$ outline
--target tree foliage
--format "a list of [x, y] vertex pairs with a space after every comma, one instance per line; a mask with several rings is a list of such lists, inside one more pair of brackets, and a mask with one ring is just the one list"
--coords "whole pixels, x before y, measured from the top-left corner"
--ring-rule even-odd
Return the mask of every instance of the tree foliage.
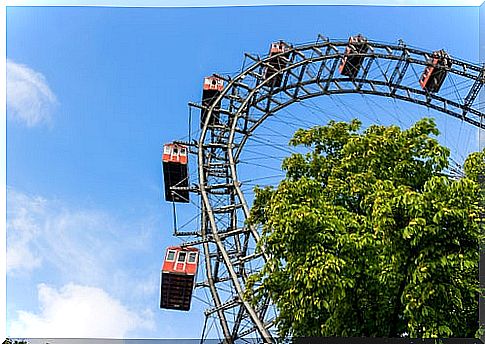
[[479, 176], [485, 168], [485, 153], [473, 153], [464, 165], [465, 177], [453, 179], [445, 175], [450, 153], [448, 149], [440, 145], [434, 136], [439, 134], [433, 119], [422, 119], [405, 131], [394, 125], [389, 127], [374, 125], [361, 132], [358, 119], [349, 123], [332, 121], [328, 125], [298, 130], [290, 141], [290, 145], [309, 147], [309, 153], [292, 155], [283, 161], [286, 178], [275, 188], [257, 189], [250, 220], [253, 225], [262, 225], [263, 234], [259, 245], [272, 257], [250, 281], [247, 296], [255, 302], [263, 296], [270, 296], [279, 309], [278, 326], [281, 336], [288, 336], [472, 337], [478, 329], [478, 272], [480, 232]]

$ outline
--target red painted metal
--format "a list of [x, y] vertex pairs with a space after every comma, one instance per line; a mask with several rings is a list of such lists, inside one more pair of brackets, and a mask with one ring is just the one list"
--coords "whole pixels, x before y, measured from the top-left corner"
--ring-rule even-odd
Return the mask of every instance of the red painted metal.
[[163, 151], [162, 160], [164, 162], [170, 162], [174, 163], [187, 164], [187, 146], [172, 143], [170, 144], [165, 144], [164, 147]]
[[438, 92], [442, 85], [447, 75], [447, 71], [442, 67], [451, 67], [451, 63], [449, 60], [448, 54], [443, 50], [439, 50], [434, 52], [428, 60], [428, 64], [422, 74], [419, 81], [421, 87], [426, 90], [430, 92]]
[[204, 80], [203, 90], [209, 90], [222, 91], [224, 87], [223, 80], [219, 78], [214, 76], [209, 76], [211, 77], [205, 77]]
[[163, 272], [172, 273], [178, 273], [188, 275], [195, 275], [197, 271], [199, 251], [197, 248], [189, 247], [182, 248], [177, 246], [172, 246], [167, 248], [165, 257], [162, 269]]
[[286, 43], [282, 41], [277, 41], [279, 42], [274, 42], [271, 44], [270, 51], [270, 56], [272, 56], [279, 53], [283, 53], [289, 51], [289, 47]]

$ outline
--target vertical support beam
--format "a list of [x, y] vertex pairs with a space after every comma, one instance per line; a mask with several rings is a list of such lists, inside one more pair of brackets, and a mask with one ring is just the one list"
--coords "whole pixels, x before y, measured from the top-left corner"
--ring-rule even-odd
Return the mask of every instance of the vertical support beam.
[[[281, 86], [281, 89], [285, 89], [289, 79], [290, 73], [285, 73], [284, 75], [284, 79]], [[287, 62], [286, 66], [293, 64], [295, 60], [296, 56], [295, 52], [293, 51], [290, 55], [289, 61]]]
[[300, 89], [302, 81], [306, 68], [308, 65], [309, 64], [305, 64], [301, 66], [301, 68], [300, 73], [298, 77], [298, 83], [296, 87], [295, 88], [294, 95], [293, 93], [293, 98], [297, 99], [299, 89]]
[[[215, 307], [221, 307], [221, 301], [219, 295], [215, 286], [215, 283], [211, 269], [210, 254], [209, 244], [206, 241], [203, 245], [205, 259], [206, 271], [206, 275], [212, 297], [214, 301]], [[225, 340], [224, 342], [231, 339], [231, 334], [223, 309], [217, 310], [218, 316]], [[206, 238], [207, 230], [207, 223], [205, 207], [203, 205], [202, 212], [202, 234], [203, 238]]]
[[238, 311], [234, 325], [232, 334], [232, 338], [233, 338], [236, 340], [238, 336], [238, 332], [241, 321], [244, 315], [244, 307], [241, 305]]
[[[323, 59], [318, 71], [317, 75], [315, 79], [315, 80], [319, 85], [320, 87], [320, 80], [324, 69], [328, 70], [328, 67], [326, 66], [327, 58]], [[328, 45], [325, 52], [325, 56], [331, 55], [330, 54], [331, 50], [335, 50], [334, 46]], [[339, 51], [337, 50], [336, 50], [337, 52]]]
[[330, 70], [330, 72], [328, 78], [324, 87], [324, 92], [328, 91], [329, 88], [333, 78], [333, 76], [337, 67], [338, 63], [340, 59], [340, 56], [337, 56], [334, 60], [334, 61]]
[[480, 70], [479, 77], [475, 81], [464, 100], [463, 119], [464, 119], [467, 113], [469, 108], [472, 106], [474, 101], [478, 95], [482, 87], [485, 80], [484, 79], [484, 74], [485, 72], [483, 68], [481, 72]]
[[[367, 59], [368, 61], [363, 71], [363, 73], [361, 79], [365, 80], [375, 59], [374, 57], [370, 57]], [[357, 90], [360, 90], [362, 87], [364, 83], [364, 80], [357, 85]]]
[[328, 60], [324, 59], [321, 62], [321, 64], [318, 71], [316, 76], [315, 79], [316, 82], [320, 82], [319, 81], [323, 72], [324, 68], [326, 68], [326, 61]]
[[409, 53], [405, 50], [403, 50], [401, 57], [402, 58], [398, 61], [389, 81], [389, 86], [391, 89], [391, 93], [392, 97], [396, 92], [398, 87], [393, 87], [393, 85], [400, 85], [401, 81], [402, 81], [405, 74], [410, 63], [407, 59]]

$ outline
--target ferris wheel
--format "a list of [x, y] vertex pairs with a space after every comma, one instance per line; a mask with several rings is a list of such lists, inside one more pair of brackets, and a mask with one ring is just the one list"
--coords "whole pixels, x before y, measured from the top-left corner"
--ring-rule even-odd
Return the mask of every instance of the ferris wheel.
[[[279, 164], [284, 156], [292, 153], [286, 141], [294, 130], [301, 127], [325, 123], [330, 118], [347, 120], [359, 114], [366, 105], [375, 115], [370, 121], [397, 122], [404, 126], [412, 122], [402, 114], [409, 112], [408, 105], [419, 108], [461, 132], [451, 139], [456, 147], [470, 146], [470, 135], [485, 128], [485, 116], [478, 96], [485, 81], [485, 70], [483, 66], [452, 57], [444, 50], [429, 51], [409, 46], [400, 41], [396, 44], [377, 42], [358, 35], [342, 40], [331, 40], [322, 36], [312, 43], [296, 45], [283, 41], [272, 42], [266, 56], [245, 55], [245, 62], [240, 72], [232, 76], [214, 74], [204, 79], [201, 102], [189, 102], [190, 108], [200, 111], [200, 121], [197, 125], [198, 134], [189, 132], [188, 140], [165, 144], [162, 158], [165, 188], [165, 200], [173, 203], [175, 235], [185, 238], [181, 244], [167, 248], [161, 276], [161, 308], [189, 310], [192, 297], [207, 304], [205, 312], [206, 321], [202, 334], [202, 341], [212, 334], [226, 342], [275, 342], [275, 319], [278, 313], [270, 299], [263, 299], [256, 306], [243, 297], [248, 278], [260, 269], [268, 257], [266, 251], [255, 249], [260, 237], [260, 230], [246, 222], [250, 214], [251, 190], [254, 185], [272, 185], [284, 176]], [[177, 225], [177, 204], [188, 203], [195, 215], [183, 225]], [[452, 156], [457, 165], [450, 167], [450, 173], [460, 173], [460, 156]], [[316, 102], [316, 98], [332, 100], [323, 105]], [[343, 94], [353, 98], [347, 103], [340, 99]], [[191, 231], [182, 229], [195, 223], [197, 227]], [[297, 116], [293, 112], [294, 105], [301, 106]], [[194, 294], [199, 289], [206, 300]], [[391, 115], [383, 119], [382, 111]]]

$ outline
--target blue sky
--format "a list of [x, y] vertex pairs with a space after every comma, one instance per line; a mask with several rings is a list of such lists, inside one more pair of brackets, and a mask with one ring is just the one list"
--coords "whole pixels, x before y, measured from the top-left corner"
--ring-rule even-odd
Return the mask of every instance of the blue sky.
[[[402, 39], [411, 45], [432, 50], [444, 48], [452, 55], [474, 62], [479, 61], [478, 42], [479, 15], [477, 7], [264, 6], [256, 7], [184, 8], [7, 7], [7, 334], [11, 336], [42, 337], [197, 338], [202, 330], [204, 304], [194, 299], [190, 313], [162, 310], [158, 308], [159, 271], [165, 247], [181, 241], [171, 236], [172, 221], [171, 205], [163, 201], [160, 149], [162, 144], [187, 135], [187, 102], [200, 100], [202, 78], [213, 73], [237, 73], [241, 68], [244, 52], [265, 54], [271, 41], [281, 39], [294, 43], [314, 41], [319, 33], [335, 39], [361, 33], [374, 40], [392, 42]], [[457, 145], [465, 138], [468, 143], [457, 156], [464, 155], [476, 148], [476, 133], [456, 120], [445, 119], [439, 123]], [[181, 219], [190, 218], [196, 211], [188, 206], [180, 206]], [[379, 101], [377, 106], [386, 106], [386, 101]]]
[[[252, 1], [244, 0], [164, 0], [138, 0], [136, 6], [177, 7], [204, 7], [225, 6], [278, 5], [370, 5], [397, 6], [478, 6], [484, 2], [480, 0], [342, 0], [338, 1], [332, 0], [254, 0]], [[114, 2], [110, 0], [73, 0], [69, 1], [57, 0], [6, 0], [7, 6], [36, 6], [40, 5], [49, 6], [74, 6], [78, 5], [83, 6], [124, 6], [133, 7], [133, 2], [129, 0], [118, 0]]]

